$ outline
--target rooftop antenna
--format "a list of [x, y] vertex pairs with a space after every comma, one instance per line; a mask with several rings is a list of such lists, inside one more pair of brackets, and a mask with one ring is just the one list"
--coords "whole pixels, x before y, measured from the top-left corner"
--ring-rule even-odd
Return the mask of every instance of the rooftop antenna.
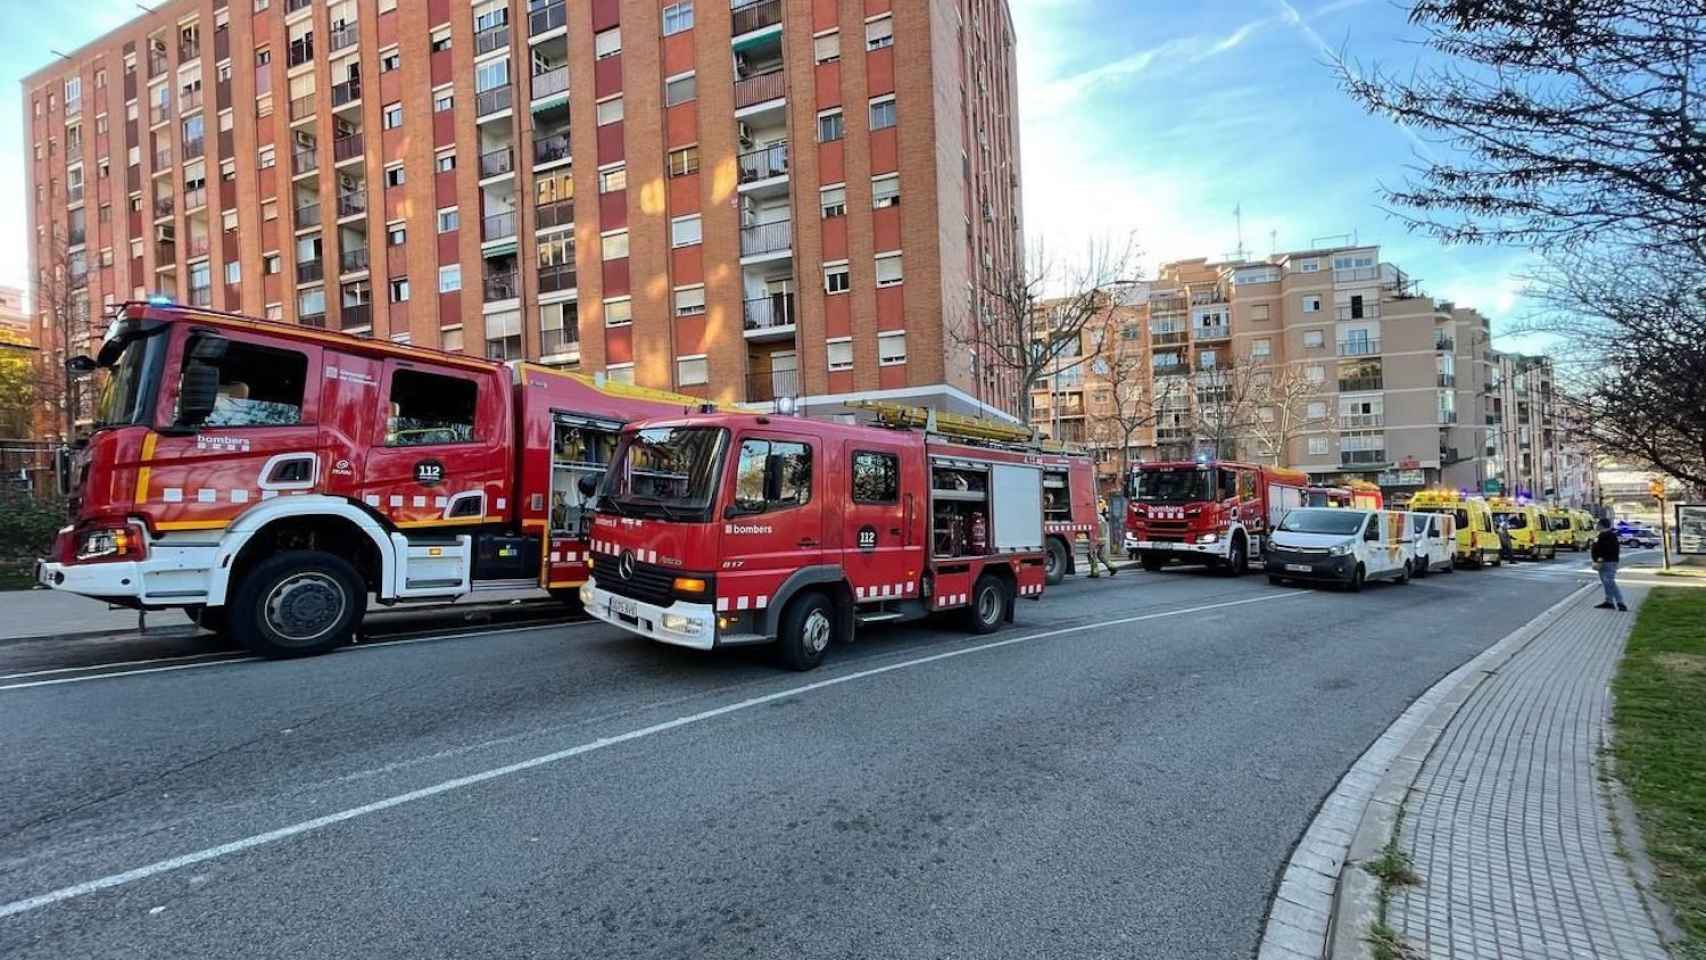
[[1270, 256], [1277, 256], [1277, 229], [1270, 230]]
[[1237, 238], [1236, 259], [1241, 262], [1247, 259], [1247, 250], [1244, 243], [1242, 228], [1242, 221], [1241, 200], [1234, 208], [1237, 234]]

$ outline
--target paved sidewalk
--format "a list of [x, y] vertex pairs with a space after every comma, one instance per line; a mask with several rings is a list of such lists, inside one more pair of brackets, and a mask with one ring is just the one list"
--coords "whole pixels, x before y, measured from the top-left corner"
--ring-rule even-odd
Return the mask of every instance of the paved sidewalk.
[[[1668, 956], [1612, 831], [1607, 790], [1599, 779], [1610, 696], [1608, 689], [1635, 615], [1592, 609], [1601, 597], [1596, 588], [1470, 693], [1427, 755], [1404, 803], [1400, 845], [1410, 856], [1422, 883], [1395, 891], [1387, 920], [1420, 958], [1647, 958], [1662, 960]], [[1646, 590], [1624, 586], [1637, 610]]]

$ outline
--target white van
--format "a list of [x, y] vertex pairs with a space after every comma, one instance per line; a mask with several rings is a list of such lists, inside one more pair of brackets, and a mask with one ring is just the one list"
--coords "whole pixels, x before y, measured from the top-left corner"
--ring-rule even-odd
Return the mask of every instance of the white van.
[[1405, 514], [1395, 511], [1330, 508], [1301, 508], [1288, 511], [1270, 538], [1265, 555], [1265, 566], [1271, 584], [1294, 580], [1334, 583], [1355, 591], [1370, 579], [1393, 579], [1403, 584], [1409, 580], [1413, 565], [1410, 530]]
[[1420, 512], [1405, 513], [1409, 523], [1412, 552], [1412, 576], [1421, 577], [1435, 571], [1451, 572], [1454, 568], [1453, 563], [1456, 536], [1454, 515]]

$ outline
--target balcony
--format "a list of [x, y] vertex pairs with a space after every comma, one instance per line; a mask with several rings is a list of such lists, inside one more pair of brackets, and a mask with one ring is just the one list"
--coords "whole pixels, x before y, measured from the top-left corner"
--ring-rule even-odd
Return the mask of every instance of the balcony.
[[189, 288], [188, 302], [190, 306], [207, 307], [212, 306], [211, 287], [207, 286]]
[[175, 209], [175, 198], [169, 195], [167, 196], [156, 197], [154, 204], [155, 219], [165, 218], [173, 216]]
[[1340, 378], [1338, 382], [1338, 388], [1340, 392], [1355, 392], [1383, 390], [1383, 376], [1378, 376], [1368, 377]]
[[150, 126], [156, 126], [168, 122], [171, 118], [172, 114], [170, 105], [155, 104], [150, 107], [149, 115], [150, 119]]
[[757, 256], [791, 250], [791, 220], [781, 220], [773, 222], [743, 227], [741, 231], [741, 256]]
[[148, 75], [151, 80], [165, 73], [169, 66], [168, 57], [164, 49], [155, 49], [150, 52], [148, 60]]
[[530, 36], [536, 36], [565, 25], [566, 21], [566, 5], [562, 0], [546, 3], [539, 3], [535, 1], [529, 4], [528, 25]]
[[200, 108], [203, 103], [203, 94], [199, 87], [181, 92], [180, 98], [180, 110], [181, 114], [187, 114]]
[[1457, 424], [1459, 419], [1456, 410], [1451, 410], [1439, 411], [1438, 420], [1439, 424], [1448, 424], [1452, 425]]
[[737, 156], [739, 171], [739, 183], [743, 185], [789, 175], [789, 157], [788, 142], [782, 141]]
[[351, 273], [369, 269], [369, 250], [365, 247], [341, 250], [339, 260], [341, 273]]
[[156, 243], [156, 271], [175, 269], [176, 253], [176, 246], [174, 242], [168, 240]]
[[204, 234], [200, 235], [192, 235], [189, 242], [187, 258], [192, 259], [209, 256], [211, 248], [210, 236]]
[[294, 211], [294, 224], [297, 229], [319, 226], [322, 221], [318, 202], [299, 206]]
[[1379, 355], [1381, 351], [1381, 341], [1377, 339], [1338, 340], [1337, 348], [1339, 356], [1368, 356]]
[[1337, 419], [1338, 425], [1341, 429], [1376, 429], [1384, 427], [1384, 418], [1383, 413], [1367, 413], [1365, 414], [1340, 414]]
[[316, 313], [307, 313], [299, 315], [299, 324], [304, 327], [317, 328], [325, 328], [325, 315], [323, 310]]
[[575, 222], [575, 209], [573, 200], [568, 200], [535, 206], [535, 227], [539, 230], [571, 225]]
[[337, 163], [353, 159], [361, 158], [364, 154], [364, 138], [362, 133], [357, 132], [335, 139], [333, 145], [334, 162]]
[[323, 280], [323, 262], [319, 259], [299, 261], [296, 265], [296, 273], [297, 283], [307, 283]]
[[1161, 427], [1156, 430], [1156, 439], [1158, 443], [1182, 443], [1192, 441], [1194, 431], [1188, 427]]
[[1229, 324], [1200, 325], [1194, 329], [1197, 341], [1206, 341], [1225, 340], [1230, 338], [1230, 328]]
[[1383, 449], [1373, 450], [1341, 450], [1340, 455], [1341, 465], [1367, 465], [1384, 464], [1388, 462], [1387, 452]]
[[198, 138], [188, 139], [183, 142], [183, 157], [186, 162], [192, 159], [198, 158], [204, 155], [205, 139], [199, 137]]
[[1440, 457], [1442, 465], [1447, 465], [1459, 462], [1462, 458], [1458, 447], [1440, 447]]
[[573, 263], [540, 266], [538, 274], [539, 292], [543, 294], [575, 289], [578, 281], [576, 267]]
[[775, 294], [761, 298], [748, 300], [743, 303], [743, 329], [749, 339], [764, 339], [767, 334], [793, 334], [797, 321], [794, 305], [794, 296], [791, 292]]
[[340, 311], [340, 325], [343, 330], [372, 326], [372, 302], [342, 304]]
[[357, 79], [352, 79], [333, 85], [331, 92], [331, 100], [333, 108], [338, 108], [360, 100], [363, 92], [361, 82]]
[[287, 53], [287, 67], [295, 67], [312, 61], [314, 57], [314, 49], [312, 32], [297, 40], [290, 42]]
[[497, 149], [480, 154], [478, 161], [479, 175], [481, 179], [498, 176], [510, 173], [514, 171], [513, 150], [508, 147]]
[[318, 170], [318, 151], [312, 148], [295, 150], [292, 157], [292, 168], [294, 176], [299, 176]]
[[359, 39], [359, 25], [355, 23], [347, 23], [332, 27], [328, 35], [328, 42], [329, 50], [334, 52], [355, 45]]
[[561, 133], [534, 140], [535, 165], [540, 165], [570, 159], [570, 136], [566, 133]]
[[1151, 329], [1151, 345], [1158, 347], [1186, 344], [1189, 335], [1183, 330], [1157, 330]]
[[82, 227], [73, 227], [68, 230], [67, 237], [67, 246], [72, 248], [86, 244], [86, 229]]
[[518, 274], [513, 270], [487, 273], [483, 280], [483, 301], [489, 303], [519, 298]]
[[310, 118], [315, 115], [317, 108], [317, 99], [315, 94], [311, 93], [290, 100], [288, 106], [288, 116], [291, 123]]
[[772, 370], [768, 372], [751, 373], [747, 377], [747, 402], [771, 402], [785, 397], [789, 398], [798, 397], [800, 393], [800, 383], [798, 370]]
[[1337, 268], [1333, 270], [1333, 279], [1335, 283], [1347, 283], [1373, 280], [1379, 278], [1379, 269], [1373, 265], [1368, 267], [1344, 268]]
[[1349, 306], [1339, 306], [1335, 308], [1335, 319], [1339, 321], [1350, 321], [1379, 318], [1380, 314], [1378, 306], [1371, 304], [1363, 307]]
[[307, 8], [311, 6], [313, 0], [286, 0], [285, 5], [285, 12], [287, 15]]
[[479, 56], [508, 46], [510, 41], [510, 25], [506, 22], [487, 27], [474, 33], [474, 41], [475, 55]]
[[534, 73], [531, 79], [531, 96], [535, 101], [566, 91], [569, 85], [569, 68], [565, 65], [556, 68]]
[[363, 190], [356, 190], [338, 195], [337, 206], [339, 219], [364, 214], [367, 210], [367, 192]]
[[732, 13], [731, 33], [734, 38], [781, 22], [782, 13], [780, 0], [757, 0], [733, 8]]
[[579, 353], [578, 325], [555, 329], [545, 329], [541, 331], [541, 339], [540, 352], [542, 357], [553, 357], [575, 355]]
[[515, 237], [517, 228], [517, 220], [515, 211], [509, 211], [484, 217], [482, 223], [482, 240], [488, 242], [509, 239]]
[[505, 85], [476, 93], [475, 104], [476, 117], [482, 117], [508, 109], [512, 106], [512, 91], [510, 87]]
[[738, 109], [781, 98], [785, 95], [785, 78], [781, 67], [768, 72], [734, 81], [734, 106]]
[[1202, 306], [1226, 303], [1227, 297], [1225, 290], [1218, 289], [1191, 291], [1189, 302], [1194, 306]]
[[1434, 350], [1441, 351], [1451, 352], [1455, 351], [1455, 339], [1449, 336], [1436, 336], [1434, 344]]
[[1440, 387], [1455, 387], [1455, 375], [1452, 373], [1437, 373], [1437, 385]]

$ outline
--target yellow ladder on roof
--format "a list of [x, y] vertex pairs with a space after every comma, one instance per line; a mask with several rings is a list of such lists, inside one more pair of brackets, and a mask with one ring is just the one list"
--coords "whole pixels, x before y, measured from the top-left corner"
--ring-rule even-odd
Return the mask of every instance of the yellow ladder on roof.
[[1002, 424], [988, 420], [940, 411], [931, 408], [896, 404], [879, 401], [849, 401], [846, 406], [871, 411], [879, 422], [887, 426], [920, 428], [943, 436], [1010, 443], [1033, 443], [1035, 439], [1032, 431], [1027, 428]]

